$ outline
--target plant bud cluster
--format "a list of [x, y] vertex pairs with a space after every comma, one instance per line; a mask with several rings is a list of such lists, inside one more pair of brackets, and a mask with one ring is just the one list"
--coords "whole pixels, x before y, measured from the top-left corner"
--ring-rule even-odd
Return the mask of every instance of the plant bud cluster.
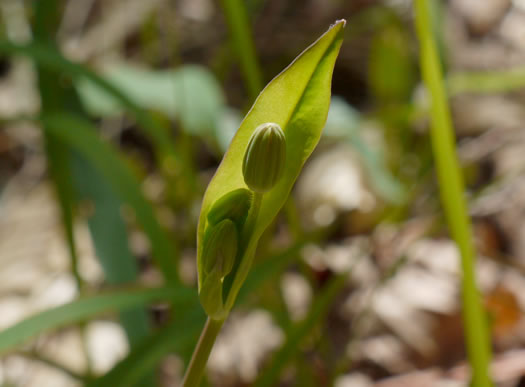
[[244, 180], [249, 189], [240, 188], [226, 194], [217, 200], [207, 214], [207, 225], [203, 240], [203, 248], [199, 258], [199, 297], [202, 305], [208, 315], [212, 318], [218, 319], [223, 318], [224, 313], [223, 306], [222, 284], [223, 280], [233, 269], [239, 249], [241, 235], [248, 218], [256, 218], [259, 206], [254, 204], [254, 200], [260, 200], [262, 194], [272, 189], [283, 175], [286, 158], [286, 145], [284, 133], [278, 124], [272, 123], [261, 124], [256, 128], [250, 139], [243, 159], [242, 170]]

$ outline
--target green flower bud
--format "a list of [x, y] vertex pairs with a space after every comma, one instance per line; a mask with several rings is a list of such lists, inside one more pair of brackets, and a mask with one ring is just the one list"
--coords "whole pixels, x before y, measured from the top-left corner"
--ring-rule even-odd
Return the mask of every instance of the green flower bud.
[[222, 290], [222, 282], [220, 276], [216, 269], [206, 277], [201, 286], [199, 293], [199, 299], [201, 304], [207, 315], [211, 317], [216, 319], [220, 316], [223, 311]]
[[242, 169], [245, 182], [250, 189], [259, 193], [263, 193], [273, 188], [283, 174], [286, 157], [286, 146], [284, 133], [278, 124], [274, 123], [266, 123], [257, 127], [251, 137], [244, 157]]
[[208, 226], [203, 239], [203, 248], [199, 264], [199, 299], [206, 313], [212, 318], [218, 319], [222, 317], [224, 312], [224, 308], [222, 296], [222, 281], [225, 276], [231, 272], [234, 264], [238, 248], [238, 238], [236, 226], [230, 219], [225, 219], [216, 224]]
[[225, 276], [232, 270], [237, 252], [238, 244], [238, 239], [237, 230], [234, 223], [230, 219], [225, 219], [217, 224], [209, 226], [205, 234], [203, 242], [203, 249], [201, 257], [202, 271], [203, 277], [217, 270], [221, 278]]
[[243, 225], [252, 203], [253, 197], [253, 193], [245, 188], [240, 188], [224, 195], [215, 202], [207, 215], [208, 222], [212, 225], [218, 224], [220, 222], [225, 219], [230, 219], [240, 227]]

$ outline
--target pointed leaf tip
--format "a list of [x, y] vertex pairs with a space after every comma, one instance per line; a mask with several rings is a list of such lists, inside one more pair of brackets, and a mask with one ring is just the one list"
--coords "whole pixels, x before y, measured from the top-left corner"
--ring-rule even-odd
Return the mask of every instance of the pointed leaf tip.
[[346, 19], [338, 19], [340, 20], [335, 20], [337, 21], [333, 24], [336, 25], [342, 24], [342, 28], [344, 28], [346, 25]]

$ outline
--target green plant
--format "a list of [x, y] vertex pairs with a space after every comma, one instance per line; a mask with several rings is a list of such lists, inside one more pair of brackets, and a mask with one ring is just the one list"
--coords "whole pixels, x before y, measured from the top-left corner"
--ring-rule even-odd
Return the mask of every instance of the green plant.
[[[304, 163], [318, 142], [328, 113], [333, 67], [342, 42], [342, 33], [345, 23], [344, 19], [335, 23], [327, 32], [308, 48], [287, 68], [266, 86], [243, 121], [206, 192], [203, 200], [198, 229], [198, 259], [201, 302], [209, 316], [186, 373], [184, 386], [197, 386], [202, 376], [206, 362], [215, 340], [250, 270], [259, 238], [282, 207]], [[266, 163], [266, 169], [259, 169], [260, 163]], [[267, 145], [269, 152], [259, 152]], [[229, 246], [220, 245], [221, 241]]]
[[256, 53], [252, 36], [250, 29], [250, 23], [247, 11], [243, 1], [237, 0], [222, 0], [221, 3], [226, 21], [230, 32], [231, 45], [238, 58], [242, 73], [245, 79], [250, 97], [253, 101], [260, 91], [263, 84], [262, 80], [262, 76]]
[[462, 290], [467, 351], [472, 369], [472, 385], [476, 387], [492, 386], [489, 375], [490, 347], [485, 317], [476, 283], [475, 272], [475, 253], [470, 220], [468, 216], [467, 207], [463, 196], [464, 186], [460, 168], [455, 151], [455, 139], [443, 80], [440, 60], [432, 32], [432, 22], [430, 16], [430, 5], [428, 0], [416, 0], [415, 5], [417, 28], [417, 32], [420, 42], [420, 48], [421, 66], [424, 80], [432, 101], [430, 110], [431, 122], [431, 135], [432, 145], [440, 187], [441, 199], [449, 225], [451, 233], [459, 248], [461, 256], [463, 278], [462, 285]]

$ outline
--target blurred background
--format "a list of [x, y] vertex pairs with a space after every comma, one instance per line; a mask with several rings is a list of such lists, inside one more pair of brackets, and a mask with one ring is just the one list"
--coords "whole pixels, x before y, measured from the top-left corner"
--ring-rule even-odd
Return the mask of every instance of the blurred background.
[[[196, 297], [195, 234], [202, 195], [242, 118], [264, 86], [337, 19], [346, 18], [345, 38], [334, 72], [331, 108], [321, 142], [305, 166], [286, 205], [261, 240], [252, 271], [210, 357], [206, 386], [303, 386], [376, 387], [468, 386], [469, 373], [465, 357], [459, 288], [461, 275], [458, 253], [447, 232], [440, 203], [428, 133], [428, 99], [421, 82], [411, 0], [220, 0], [0, 0], [0, 329], [12, 328], [0, 333], [0, 386], [178, 386], [205, 319]], [[444, 66], [478, 254], [477, 274], [491, 329], [494, 354], [492, 373], [497, 386], [525, 386], [525, 188], [525, 0], [451, 0], [432, 2], [435, 33]]]

